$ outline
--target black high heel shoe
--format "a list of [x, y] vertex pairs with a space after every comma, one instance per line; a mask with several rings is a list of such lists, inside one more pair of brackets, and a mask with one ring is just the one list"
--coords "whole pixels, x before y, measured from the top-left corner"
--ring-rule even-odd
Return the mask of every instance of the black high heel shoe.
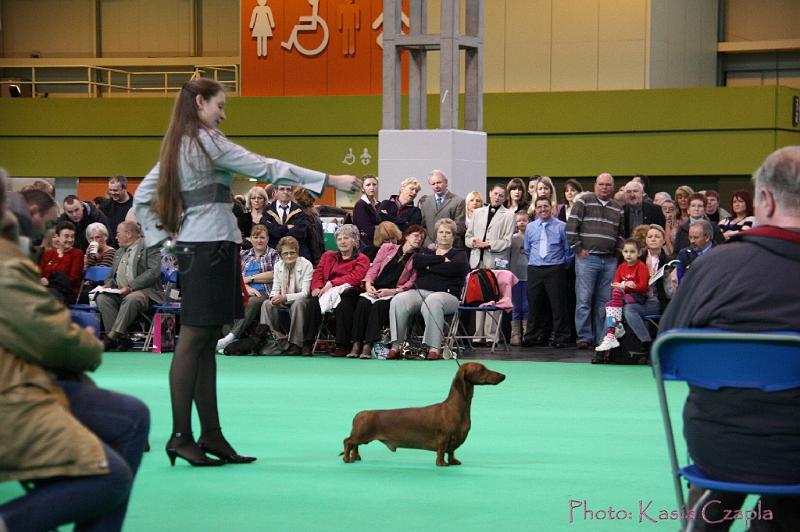
[[[244, 456], [238, 454], [225, 440], [221, 433], [221, 429], [217, 428], [208, 431], [204, 431], [197, 443], [198, 447], [205, 453], [213, 455], [220, 459], [225, 463], [238, 464], [252, 463], [258, 459], [256, 457]], [[229, 447], [230, 451], [226, 452], [219, 449], [203, 441], [203, 436], [204, 434], [219, 432], [223, 441]]]
[[178, 441], [184, 438], [181, 433], [175, 433], [166, 444], [166, 453], [171, 464], [171, 467], [175, 465], [176, 458], [180, 457], [191, 465], [199, 467], [208, 466], [221, 466], [226, 464], [226, 460], [219, 460], [207, 457], [202, 447], [196, 444], [189, 437], [189, 442], [183, 444], [185, 446], [192, 445], [200, 450], [202, 458], [196, 458], [189, 456], [189, 453], [181, 452]]

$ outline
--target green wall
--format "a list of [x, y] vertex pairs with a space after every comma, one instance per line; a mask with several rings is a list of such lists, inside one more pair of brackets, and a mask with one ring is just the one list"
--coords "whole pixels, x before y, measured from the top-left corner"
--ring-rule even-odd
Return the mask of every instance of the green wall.
[[[755, 87], [576, 92], [562, 93], [486, 94], [484, 101], [485, 128], [489, 135], [488, 151], [490, 177], [526, 176], [536, 173], [557, 176], [593, 176], [604, 170], [622, 176], [641, 171], [652, 176], [742, 176], [750, 174], [770, 151], [781, 145], [800, 144], [800, 128], [791, 124], [792, 97], [800, 95], [800, 91], [782, 87]], [[116, 172], [131, 176], [144, 175], [157, 160], [159, 144], [169, 118], [172, 100], [159, 98], [57, 99], [0, 98], [0, 162], [13, 176], [106, 176]], [[298, 97], [290, 98], [229, 98], [223, 129], [228, 136], [254, 151], [334, 173], [377, 173], [378, 157], [377, 133], [381, 125], [381, 101], [379, 97]], [[357, 157], [365, 147], [373, 157], [369, 164], [344, 165], [342, 159], [351, 147]], [[433, 94], [428, 101], [429, 126], [434, 127], [438, 119], [438, 100]]]

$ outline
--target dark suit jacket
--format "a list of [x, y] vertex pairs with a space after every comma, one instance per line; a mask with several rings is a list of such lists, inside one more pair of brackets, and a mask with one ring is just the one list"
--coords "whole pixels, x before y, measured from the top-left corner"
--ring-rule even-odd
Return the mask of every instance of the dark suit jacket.
[[[660, 207], [648, 202], [642, 201], [643, 224], [651, 225], [652, 224], [658, 224], [663, 228], [665, 224], [665, 219], [662, 211]], [[625, 238], [629, 238], [635, 228], [630, 225], [630, 215], [631, 207], [627, 203], [624, 207], [624, 224]]]
[[[683, 222], [679, 225], [677, 230], [673, 248], [674, 254], [677, 256], [680, 251], [690, 246], [688, 233], [691, 220], [691, 218]], [[726, 242], [718, 225], [711, 222], [711, 225], [713, 229], [713, 236], [712, 240], [714, 244], [719, 245]]]
[[268, 230], [269, 239], [268, 246], [277, 250], [277, 244], [280, 239], [285, 236], [292, 236], [299, 242], [300, 248], [300, 255], [311, 261], [312, 257], [308, 241], [311, 222], [306, 214], [305, 215], [299, 205], [294, 202], [290, 202], [286, 220], [282, 224], [279, 206], [279, 202], [275, 201], [268, 206], [262, 219], [262, 223], [266, 226]]
[[419, 201], [418, 206], [422, 214], [422, 225], [427, 229], [427, 235], [423, 245], [427, 246], [435, 241], [435, 224], [438, 219], [449, 218], [455, 221], [457, 228], [456, 239], [454, 243], [455, 247], [464, 248], [464, 237], [466, 232], [465, 213], [465, 200], [459, 196], [448, 190], [445, 195], [444, 200], [441, 206], [437, 208], [435, 194], [423, 196]]
[[[140, 290], [157, 303], [164, 303], [164, 290], [161, 280], [161, 252], [158, 246], [147, 248], [143, 239], [139, 239], [140, 246], [134, 257], [135, 265], [134, 269], [135, 277], [128, 283], [132, 291]], [[115, 254], [111, 273], [105, 282], [106, 287], [119, 288], [116, 284], [116, 277], [120, 262], [124, 254], [124, 250], [120, 248]]]

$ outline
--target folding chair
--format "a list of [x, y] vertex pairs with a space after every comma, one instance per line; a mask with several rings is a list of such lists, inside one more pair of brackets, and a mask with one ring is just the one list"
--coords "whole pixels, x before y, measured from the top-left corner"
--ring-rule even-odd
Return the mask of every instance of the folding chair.
[[[473, 340], [491, 341], [491, 353], [495, 352], [498, 342], [502, 342], [503, 348], [507, 353], [510, 349], [501, 327], [502, 319], [502, 312], [512, 309], [511, 296], [513, 287], [518, 281], [517, 277], [508, 270], [491, 270], [497, 278], [500, 292], [500, 301], [494, 302], [494, 305], [470, 306], [464, 303], [467, 283], [474, 271], [467, 274], [460, 298], [460, 304], [451, 320], [449, 329], [444, 338], [444, 344], [452, 353], [466, 349], [468, 341]], [[492, 320], [495, 327], [493, 335], [477, 334], [471, 334], [466, 330], [461, 322], [461, 312], [485, 312], [487, 318]]]
[[[756, 388], [768, 393], [800, 387], [800, 334], [793, 332], [761, 333], [739, 333], [709, 329], [675, 329], [659, 335], [652, 348], [652, 364], [666, 436], [678, 508], [684, 509], [684, 497], [680, 481], [681, 476], [694, 486], [725, 491], [752, 494], [800, 495], [800, 485], [769, 485], [726, 482], [710, 478], [692, 464], [680, 467], [678, 463], [672, 426], [664, 384], [665, 380], [684, 381], [692, 385], [716, 391], [722, 387], [745, 388]], [[685, 516], [682, 525], [687, 526]]]
[[162, 269], [161, 274], [164, 287], [165, 301], [163, 304], [153, 304], [149, 310], [153, 313], [153, 317], [149, 319], [149, 327], [142, 350], [147, 352], [151, 349], [155, 332], [155, 328], [159, 321], [156, 317], [159, 314], [172, 314], [178, 317], [181, 312], [181, 302], [172, 300], [171, 295], [173, 288], [178, 284], [178, 270], [173, 270], [169, 271]]
[[84, 289], [85, 283], [88, 281], [98, 284], [102, 284], [112, 272], [112, 268], [107, 266], [93, 266], [86, 269], [83, 275], [81, 285], [76, 299], [76, 303], [68, 306], [72, 310], [91, 312], [98, 312], [97, 308], [89, 304], [79, 304], [80, 298]]

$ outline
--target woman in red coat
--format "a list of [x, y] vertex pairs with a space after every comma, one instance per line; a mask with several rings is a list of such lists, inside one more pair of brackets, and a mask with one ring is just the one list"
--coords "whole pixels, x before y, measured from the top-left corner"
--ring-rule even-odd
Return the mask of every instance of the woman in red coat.
[[74, 247], [75, 239], [75, 225], [68, 221], [63, 221], [57, 224], [55, 231], [59, 241], [58, 245], [45, 251], [40, 261], [41, 281], [53, 295], [57, 299], [65, 304], [75, 302], [82, 278], [84, 261], [83, 252], [79, 249]]

